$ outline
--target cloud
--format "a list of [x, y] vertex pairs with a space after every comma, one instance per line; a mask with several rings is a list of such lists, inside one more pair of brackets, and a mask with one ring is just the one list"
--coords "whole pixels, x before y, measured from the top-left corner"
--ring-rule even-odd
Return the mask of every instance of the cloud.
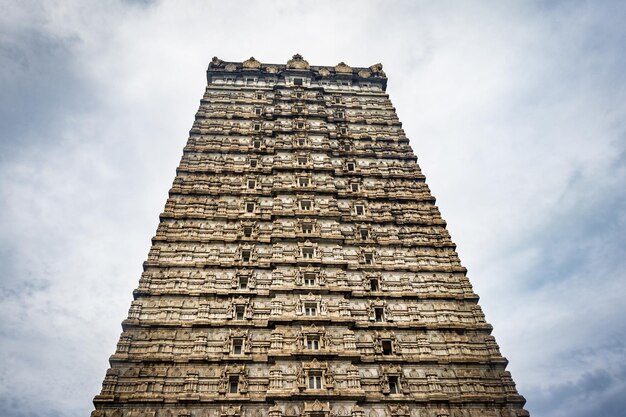
[[141, 270], [204, 87], [206, 66], [213, 54], [227, 60], [242, 60], [252, 55], [264, 62], [284, 62], [297, 51], [314, 64], [333, 64], [343, 61], [359, 67], [382, 62], [390, 78], [388, 91], [440, 207], [501, 348], [511, 362], [509, 368], [533, 416], [620, 415], [624, 405], [624, 358], [625, 232], [625, 79], [626, 7], [620, 2], [350, 2], [259, 2], [26, 1], [0, 5], [0, 214], [0, 331], [0, 352], [5, 362], [0, 373], [0, 406], [6, 416], [86, 416], [102, 380]]

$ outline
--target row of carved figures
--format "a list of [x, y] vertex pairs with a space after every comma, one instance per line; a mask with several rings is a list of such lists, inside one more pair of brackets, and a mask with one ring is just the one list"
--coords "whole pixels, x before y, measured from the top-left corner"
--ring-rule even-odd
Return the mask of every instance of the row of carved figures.
[[137, 408], [131, 405], [118, 405], [119, 408], [100, 409], [92, 412], [91, 417], [527, 417], [528, 413], [519, 404], [499, 406], [476, 404], [460, 404], [450, 405], [438, 403], [412, 403], [388, 404], [384, 402], [353, 404], [343, 402], [333, 405], [327, 402], [321, 403], [317, 400], [312, 402], [295, 401], [291, 402], [278, 402], [274, 405], [263, 404], [239, 405], [218, 405], [186, 406], [158, 408], [148, 407]]

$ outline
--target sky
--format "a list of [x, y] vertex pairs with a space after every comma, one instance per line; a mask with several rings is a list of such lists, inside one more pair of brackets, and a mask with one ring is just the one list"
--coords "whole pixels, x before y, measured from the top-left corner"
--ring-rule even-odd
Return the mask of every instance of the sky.
[[252, 56], [265, 63], [284, 63], [297, 52], [312, 64], [366, 66], [381, 62], [389, 78], [388, 91], [471, 280], [521, 394], [527, 398], [526, 408], [536, 417], [625, 416], [626, 404], [626, 17], [626, 3], [621, 1], [175, 1], [20, 1], [0, 0], [0, 331], [0, 415], [7, 417], [75, 417], [89, 415], [120, 333], [135, 288], [206, 83], [205, 70], [212, 57], [239, 62]]

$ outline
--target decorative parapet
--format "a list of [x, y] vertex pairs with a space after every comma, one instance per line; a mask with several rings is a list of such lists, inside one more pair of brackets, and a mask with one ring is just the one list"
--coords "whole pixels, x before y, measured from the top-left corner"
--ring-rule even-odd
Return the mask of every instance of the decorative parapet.
[[294, 83], [294, 78], [306, 79], [311, 84], [321, 84], [339, 82], [350, 82], [356, 84], [379, 85], [382, 90], [386, 90], [387, 80], [382, 64], [378, 63], [368, 67], [352, 67], [341, 61], [337, 66], [312, 66], [300, 55], [296, 53], [285, 65], [273, 64], [265, 64], [252, 57], [242, 62], [226, 62], [214, 56], [208, 67], [207, 74], [207, 80], [210, 85], [216, 79], [220, 79], [224, 77], [247, 77], [255, 76], [259, 78], [272, 78], [278, 80], [283, 80], [289, 83]]

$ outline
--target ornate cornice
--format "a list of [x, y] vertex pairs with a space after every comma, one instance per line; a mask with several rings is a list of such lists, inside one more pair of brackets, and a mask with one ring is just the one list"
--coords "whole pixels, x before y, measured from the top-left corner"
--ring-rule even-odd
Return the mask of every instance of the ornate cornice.
[[274, 64], [262, 63], [253, 57], [241, 62], [230, 62], [214, 57], [209, 64], [207, 72], [209, 79], [213, 75], [224, 74], [257, 74], [278, 77], [297, 74], [303, 76], [316, 80], [325, 79], [351, 79], [357, 81], [361, 80], [369, 82], [380, 83], [385, 90], [387, 79], [382, 64], [378, 63], [368, 67], [352, 67], [343, 62], [338, 63], [336, 66], [313, 66], [299, 54], [295, 54], [286, 64]]

